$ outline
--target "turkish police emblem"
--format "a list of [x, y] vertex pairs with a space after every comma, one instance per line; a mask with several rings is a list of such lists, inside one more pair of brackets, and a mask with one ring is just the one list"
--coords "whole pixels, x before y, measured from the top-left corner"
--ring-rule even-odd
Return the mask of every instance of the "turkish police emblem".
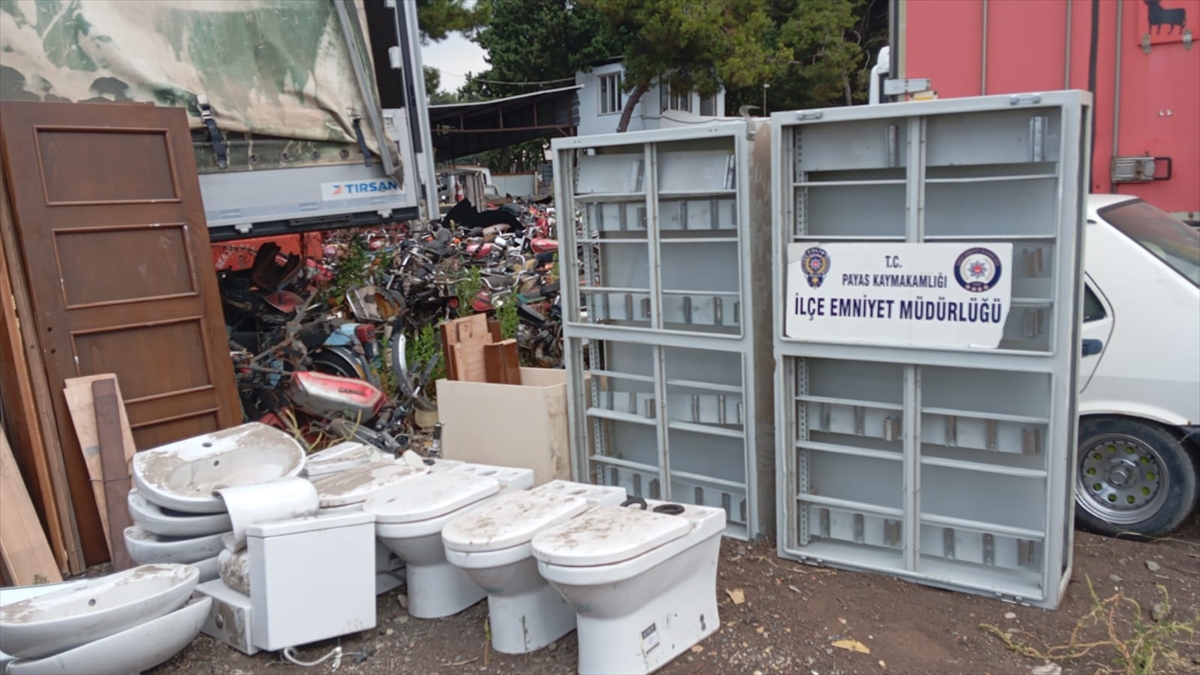
[[956, 260], [954, 271], [955, 278], [961, 287], [972, 293], [981, 293], [992, 289], [1000, 280], [1002, 271], [1000, 258], [989, 249], [981, 247], [974, 247], [964, 251]]
[[828, 254], [823, 248], [813, 247], [806, 250], [802, 256], [801, 263], [809, 286], [814, 289], [821, 286], [830, 267], [830, 259]]

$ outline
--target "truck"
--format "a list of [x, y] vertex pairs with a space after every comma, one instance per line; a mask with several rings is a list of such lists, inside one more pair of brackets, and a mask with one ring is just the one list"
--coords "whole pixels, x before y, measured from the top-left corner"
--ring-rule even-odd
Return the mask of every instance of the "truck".
[[1037, 3], [1014, 0], [891, 0], [889, 42], [872, 73], [872, 103], [1075, 89], [1087, 89], [1094, 94], [1088, 210], [1085, 231], [1085, 290], [1078, 402], [1080, 418], [1078, 463], [1075, 485], [1077, 522], [1086, 529], [1114, 536], [1154, 537], [1166, 535], [1186, 520], [1196, 507], [1200, 458], [1200, 306], [1200, 152], [1200, 54], [1186, 19], [1200, 22], [1200, 0], [1047, 0]]
[[1200, 225], [1200, 93], [1200, 49], [1195, 43], [1194, 29], [1200, 24], [1200, 0], [1044, 0], [1035, 3], [1022, 0], [890, 0], [890, 62], [884, 76], [890, 81], [889, 100], [958, 97], [1072, 89], [1091, 90], [1095, 99], [1090, 192], [1136, 196], [1190, 224]]
[[180, 107], [187, 110], [210, 240], [216, 242], [394, 222], [437, 214], [437, 194], [415, 6], [414, 2], [347, 0], [177, 0], [137, 3], [116, 0], [0, 2], [0, 100], [138, 103]]

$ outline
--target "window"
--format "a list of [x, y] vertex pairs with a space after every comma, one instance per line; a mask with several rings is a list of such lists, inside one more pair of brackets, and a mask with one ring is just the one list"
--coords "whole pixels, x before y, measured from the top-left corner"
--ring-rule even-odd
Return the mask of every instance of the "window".
[[669, 110], [691, 112], [692, 110], [691, 92], [681, 92], [664, 82], [660, 86], [661, 111], [665, 112]]
[[1084, 312], [1083, 320], [1085, 323], [1100, 320], [1106, 318], [1106, 311], [1103, 304], [1090, 286], [1085, 285]]
[[600, 114], [612, 114], [622, 112], [624, 106], [623, 93], [621, 89], [620, 72], [607, 75], [603, 75], [599, 77], [600, 89]]
[[718, 116], [717, 109], [717, 98], [716, 94], [709, 96], [701, 96], [699, 104], [699, 116], [712, 117]]
[[1175, 272], [1189, 280], [1193, 284], [1200, 286], [1200, 232], [1148, 203], [1137, 200], [1121, 203], [1101, 209], [1098, 214], [1119, 231], [1134, 241]]

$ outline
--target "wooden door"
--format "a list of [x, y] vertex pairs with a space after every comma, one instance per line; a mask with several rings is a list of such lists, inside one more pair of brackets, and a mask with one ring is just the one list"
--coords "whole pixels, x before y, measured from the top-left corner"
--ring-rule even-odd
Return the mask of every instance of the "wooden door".
[[117, 374], [138, 449], [144, 449], [240, 423], [240, 414], [185, 111], [144, 105], [0, 102], [0, 128], [4, 165], [46, 371], [85, 560], [90, 564], [108, 556], [85, 465], [63, 394], [65, 378], [108, 373]]

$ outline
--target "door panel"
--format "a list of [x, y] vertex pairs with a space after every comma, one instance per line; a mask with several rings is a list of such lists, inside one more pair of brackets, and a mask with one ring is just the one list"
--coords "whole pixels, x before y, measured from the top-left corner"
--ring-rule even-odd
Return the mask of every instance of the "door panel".
[[1089, 277], [1085, 277], [1085, 295], [1083, 323], [1080, 334], [1082, 340], [1099, 340], [1101, 352], [1081, 356], [1079, 363], [1079, 392], [1084, 392], [1092, 379], [1103, 356], [1103, 350], [1107, 345], [1113, 329], [1113, 317], [1112, 310], [1106, 299]]
[[3, 155], [51, 391], [85, 558], [90, 564], [105, 559], [107, 552], [85, 467], [62, 392], [65, 378], [106, 373], [117, 374], [139, 450], [237, 424], [240, 417], [204, 217], [186, 117], [183, 110], [140, 105], [5, 102], [0, 105]]

